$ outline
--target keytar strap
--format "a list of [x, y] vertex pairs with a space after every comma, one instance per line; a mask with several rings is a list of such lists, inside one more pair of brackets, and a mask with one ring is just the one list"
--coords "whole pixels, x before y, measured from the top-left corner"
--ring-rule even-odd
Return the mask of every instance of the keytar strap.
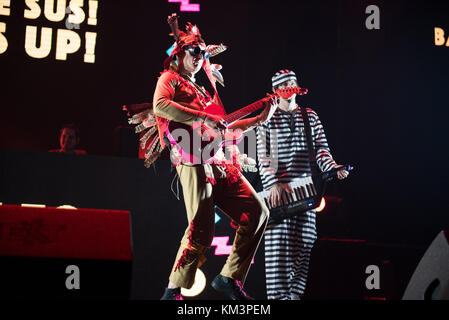
[[307, 112], [306, 107], [300, 107], [304, 124], [307, 143], [307, 147], [309, 155], [309, 161], [311, 169], [312, 176], [319, 174], [320, 172], [318, 168], [316, 159], [315, 150], [313, 146], [312, 140], [312, 136], [309, 118]]

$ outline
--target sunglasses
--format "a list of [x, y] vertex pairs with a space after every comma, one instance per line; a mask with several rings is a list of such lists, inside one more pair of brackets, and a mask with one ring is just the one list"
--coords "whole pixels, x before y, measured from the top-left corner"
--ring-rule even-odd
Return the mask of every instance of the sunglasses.
[[210, 52], [202, 49], [199, 46], [191, 47], [190, 46], [186, 48], [186, 52], [187, 51], [194, 57], [195, 57], [201, 54], [204, 58], [205, 59], [209, 59], [210, 55]]

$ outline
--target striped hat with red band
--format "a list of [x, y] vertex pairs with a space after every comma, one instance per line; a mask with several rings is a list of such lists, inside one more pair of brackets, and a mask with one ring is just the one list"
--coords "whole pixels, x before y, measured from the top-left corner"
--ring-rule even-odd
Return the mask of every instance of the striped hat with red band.
[[295, 80], [297, 83], [297, 78], [295, 73], [292, 71], [287, 69], [283, 69], [276, 73], [272, 78], [272, 86], [275, 87], [281, 84], [286, 81], [291, 80]]

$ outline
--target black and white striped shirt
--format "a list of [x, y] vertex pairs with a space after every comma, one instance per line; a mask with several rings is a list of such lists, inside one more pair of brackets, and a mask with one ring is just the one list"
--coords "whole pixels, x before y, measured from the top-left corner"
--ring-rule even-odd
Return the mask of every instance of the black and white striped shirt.
[[[299, 108], [294, 113], [288, 113], [278, 108], [271, 119], [261, 126], [256, 128], [258, 165], [260, 175], [264, 190], [268, 190], [277, 183], [287, 183], [298, 177], [310, 176], [311, 172], [304, 125], [301, 112]], [[333, 168], [336, 164], [330, 152], [323, 127], [316, 112], [309, 108], [306, 108], [310, 123], [312, 135], [312, 141], [316, 154], [317, 163], [321, 171], [325, 172]]]

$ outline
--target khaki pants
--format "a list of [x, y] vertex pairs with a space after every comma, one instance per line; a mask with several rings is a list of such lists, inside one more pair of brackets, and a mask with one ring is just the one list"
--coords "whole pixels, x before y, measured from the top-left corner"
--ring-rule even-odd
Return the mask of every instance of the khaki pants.
[[[193, 166], [181, 165], [177, 166], [177, 170], [183, 190], [183, 194], [189, 223], [181, 242], [169, 280], [176, 285], [185, 288], [192, 288], [197, 268], [204, 260], [204, 252], [210, 245], [213, 239], [215, 222], [214, 205], [216, 205], [232, 219], [239, 224], [234, 241], [231, 253], [220, 273], [224, 276], [240, 281], [244, 283], [251, 263], [264, 232], [270, 211], [261, 201], [252, 187], [243, 176], [236, 182], [229, 184], [226, 178], [220, 178], [224, 168], [214, 165], [207, 164], [202, 166]], [[216, 180], [215, 184], [207, 182], [206, 170], [212, 171]]]

